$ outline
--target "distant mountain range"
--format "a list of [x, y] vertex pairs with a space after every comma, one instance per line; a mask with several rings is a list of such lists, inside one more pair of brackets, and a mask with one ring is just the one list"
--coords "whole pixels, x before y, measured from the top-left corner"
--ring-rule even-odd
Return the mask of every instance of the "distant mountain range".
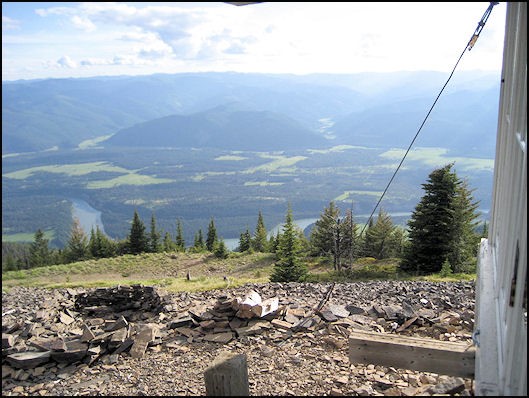
[[[2, 154], [39, 151], [55, 147], [65, 149], [77, 147], [83, 141], [107, 135], [113, 136], [100, 144], [111, 146], [191, 147], [206, 146], [238, 150], [281, 150], [331, 146], [339, 144], [406, 147], [413, 137], [447, 76], [436, 72], [404, 72], [381, 74], [325, 75], [320, 74], [303, 76], [263, 74], [207, 73], [121, 77], [100, 77], [77, 79], [53, 79], [2, 83]], [[494, 152], [499, 84], [499, 73], [462, 72], [456, 75], [428, 121], [418, 143], [423, 146], [443, 146], [458, 154], [492, 156]]]

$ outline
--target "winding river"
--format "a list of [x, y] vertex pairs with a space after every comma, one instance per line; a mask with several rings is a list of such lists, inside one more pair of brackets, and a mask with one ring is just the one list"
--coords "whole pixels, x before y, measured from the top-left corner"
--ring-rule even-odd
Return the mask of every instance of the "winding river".
[[91, 232], [92, 228], [95, 230], [98, 226], [101, 232], [105, 233], [104, 226], [101, 219], [101, 212], [93, 208], [85, 201], [80, 199], [75, 199], [71, 198], [69, 199], [72, 203], [72, 217], [78, 218], [81, 226], [87, 237], [90, 237]]

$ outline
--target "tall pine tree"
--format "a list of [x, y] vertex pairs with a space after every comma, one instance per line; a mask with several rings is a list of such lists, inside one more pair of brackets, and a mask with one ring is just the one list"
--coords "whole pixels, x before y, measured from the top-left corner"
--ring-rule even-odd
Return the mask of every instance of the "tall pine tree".
[[247, 228], [245, 232], [240, 234], [239, 245], [239, 252], [245, 252], [250, 250], [251, 248], [251, 235], [248, 229]]
[[45, 238], [45, 236], [41, 229], [38, 229], [35, 233], [34, 238], [34, 242], [31, 243], [29, 253], [29, 266], [30, 268], [43, 266], [51, 264], [51, 257], [50, 250], [48, 246], [49, 240]]
[[335, 242], [336, 226], [339, 219], [339, 208], [335, 205], [334, 201], [331, 201], [328, 207], [325, 207], [319, 219], [315, 223], [314, 227], [311, 232], [310, 239], [312, 254], [318, 256], [325, 256], [332, 255], [335, 250]]
[[266, 252], [268, 247], [267, 232], [264, 222], [263, 215], [259, 210], [257, 223], [256, 227], [252, 241], [252, 247], [254, 251], [259, 252]]
[[332, 256], [334, 270], [340, 271], [342, 268], [343, 261], [351, 265], [354, 255], [354, 248], [356, 241], [356, 236], [355, 227], [351, 210], [348, 210], [344, 219], [340, 218], [340, 211], [332, 200], [327, 208], [325, 208], [319, 220], [317, 220], [310, 236], [310, 246], [312, 255], [321, 256]]
[[96, 230], [95, 233], [92, 227], [88, 247], [89, 251], [93, 258], [106, 258], [111, 257], [115, 255], [117, 250], [116, 243], [110, 239], [100, 230], [99, 226], [96, 226]]
[[408, 222], [409, 234], [409, 244], [406, 249], [400, 268], [405, 271], [420, 274], [427, 274], [441, 271], [444, 263], [448, 261], [452, 270], [457, 269], [472, 255], [472, 247], [474, 240], [470, 231], [473, 227], [473, 220], [478, 216], [474, 213], [477, 206], [472, 200], [470, 192], [464, 183], [460, 180], [452, 169], [453, 163], [432, 171], [423, 187], [425, 193]]
[[346, 268], [352, 268], [352, 266], [354, 259], [357, 255], [357, 242], [358, 240], [356, 231], [357, 227], [354, 221], [352, 208], [346, 211], [346, 215], [341, 225], [342, 229], [342, 238], [343, 240], [341, 245], [342, 249], [341, 255], [347, 260]]
[[476, 221], [478, 217], [477, 210], [479, 203], [473, 200], [472, 191], [474, 191], [469, 189], [467, 180], [459, 180], [453, 204], [454, 208], [454, 221], [450, 253], [447, 259], [453, 272], [463, 272], [469, 270], [472, 265], [470, 260], [476, 257], [480, 240], [480, 236], [476, 231], [479, 222]]
[[145, 232], [145, 226], [143, 222], [140, 218], [137, 211], [135, 209], [133, 218], [129, 235], [127, 240], [128, 246], [128, 252], [132, 254], [137, 254], [148, 251], [149, 247], [149, 240]]
[[378, 215], [376, 222], [367, 229], [364, 242], [364, 256], [373, 257], [377, 259], [384, 259], [392, 256], [395, 251], [393, 235], [396, 228], [392, 221], [390, 216], [381, 208]]
[[153, 253], [156, 253], [161, 251], [161, 244], [160, 240], [161, 238], [161, 234], [157, 229], [156, 225], [156, 221], [154, 213], [152, 213], [151, 218], [151, 224], [149, 238], [149, 251]]
[[169, 232], [165, 232], [164, 238], [163, 241], [163, 249], [165, 252], [169, 252], [173, 251], [175, 247], [175, 243], [172, 240], [171, 236]]
[[202, 229], [199, 229], [195, 236], [194, 240], [193, 251], [198, 253], [206, 250], [206, 248], [203, 237]]
[[218, 240], [218, 238], [217, 233], [213, 217], [211, 219], [208, 228], [206, 242], [206, 249], [211, 252], [213, 252], [215, 247]]
[[64, 255], [66, 262], [71, 262], [86, 260], [89, 256], [88, 240], [81, 226], [78, 218], [74, 216], [72, 227], [70, 233], [69, 239], [65, 248]]
[[223, 239], [219, 239], [216, 244], [214, 249], [214, 253], [215, 257], [223, 259], [226, 259], [229, 255], [229, 250], [225, 244], [224, 240]]
[[185, 250], [185, 241], [183, 235], [183, 230], [182, 225], [180, 220], [177, 220], [177, 234], [175, 240], [176, 246], [176, 250], [180, 252], [184, 252]]
[[283, 230], [279, 237], [279, 242], [276, 253], [276, 260], [272, 274], [270, 278], [271, 282], [279, 282], [302, 281], [308, 272], [306, 267], [302, 262], [302, 245], [300, 239], [299, 228], [294, 224], [292, 212], [290, 205], [289, 205]]

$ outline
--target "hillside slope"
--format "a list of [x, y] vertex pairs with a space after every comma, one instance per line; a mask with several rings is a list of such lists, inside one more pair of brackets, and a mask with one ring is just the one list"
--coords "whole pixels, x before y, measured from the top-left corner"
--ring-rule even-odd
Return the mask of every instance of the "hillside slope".
[[149, 121], [121, 130], [101, 144], [108, 146], [147, 147], [209, 147], [233, 150], [268, 151], [320, 147], [326, 144], [326, 140], [320, 135], [304, 127], [296, 121], [286, 116], [277, 113], [266, 111], [254, 111], [232, 110], [228, 107], [223, 106], [204, 112], [197, 113], [190, 115], [173, 115]]

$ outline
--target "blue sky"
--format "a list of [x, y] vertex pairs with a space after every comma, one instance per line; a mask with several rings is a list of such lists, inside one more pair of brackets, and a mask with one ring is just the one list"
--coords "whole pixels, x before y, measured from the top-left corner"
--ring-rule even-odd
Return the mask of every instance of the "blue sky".
[[[69, 77], [84, 77], [104, 75], [130, 75], [210, 71], [223, 71], [302, 74], [313, 73], [332, 73], [383, 72], [407, 70], [433, 70], [450, 72], [490, 2], [377, 3], [342, 2], [268, 2], [247, 6], [236, 6], [220, 2], [77, 3], [63, 2], [2, 2], [2, 80]], [[459, 70], [501, 71], [506, 3], [495, 6], [475, 47], [462, 58]]]

